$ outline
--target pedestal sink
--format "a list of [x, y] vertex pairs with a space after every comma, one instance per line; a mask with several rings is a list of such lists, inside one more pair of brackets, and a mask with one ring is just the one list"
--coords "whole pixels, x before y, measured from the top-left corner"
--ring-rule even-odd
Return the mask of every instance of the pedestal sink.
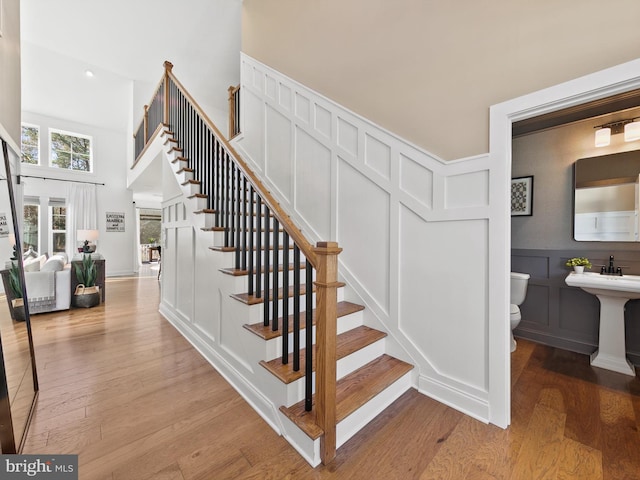
[[602, 275], [595, 273], [584, 273], [580, 274], [572, 273], [566, 277], [565, 282], [570, 286], [579, 287], [587, 292], [597, 296], [601, 304], [600, 315], [599, 340], [599, 348], [591, 356], [591, 365], [629, 375], [635, 376], [635, 369], [626, 357], [624, 315], [624, 306], [628, 300], [640, 298], [640, 276], [632, 275], [617, 276], [613, 275]]

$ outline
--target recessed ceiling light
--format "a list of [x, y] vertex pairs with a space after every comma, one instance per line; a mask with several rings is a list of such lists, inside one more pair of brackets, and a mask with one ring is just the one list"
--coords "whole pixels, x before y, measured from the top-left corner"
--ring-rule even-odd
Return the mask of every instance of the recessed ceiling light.
[[90, 78], [95, 76], [94, 75], [94, 74], [92, 70], [87, 69], [86, 71], [85, 69], [85, 75]]

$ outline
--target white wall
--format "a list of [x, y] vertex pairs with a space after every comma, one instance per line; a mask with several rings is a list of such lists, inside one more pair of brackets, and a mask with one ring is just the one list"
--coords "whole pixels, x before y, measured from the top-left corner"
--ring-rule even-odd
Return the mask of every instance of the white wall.
[[[40, 126], [40, 144], [41, 166], [23, 165], [22, 172], [27, 178], [23, 178], [23, 195], [33, 197], [39, 197], [42, 204], [47, 204], [49, 198], [68, 198], [69, 182], [51, 179], [92, 182], [106, 184], [97, 187], [98, 223], [100, 234], [98, 242], [98, 249], [106, 258], [106, 275], [111, 276], [131, 274], [134, 270], [135, 236], [135, 213], [131, 192], [126, 187], [127, 164], [126, 160], [128, 136], [122, 132], [84, 125], [64, 120], [27, 112], [23, 112], [23, 122]], [[48, 132], [52, 128], [92, 136], [94, 169], [92, 173], [66, 171], [48, 166], [49, 159]], [[106, 212], [125, 212], [125, 233], [106, 232]], [[50, 178], [46, 180], [34, 178], [28, 178], [29, 175]], [[41, 235], [41, 242], [46, 241], [45, 237]], [[41, 215], [46, 214], [41, 208]], [[72, 240], [75, 235], [71, 233]]]
[[[243, 136], [237, 142], [238, 149], [264, 179], [310, 240], [337, 240], [344, 250], [340, 257], [340, 274], [374, 316], [368, 322], [382, 324], [413, 359], [419, 370], [419, 390], [487, 422], [496, 412], [503, 413], [504, 405], [489, 405], [489, 318], [492, 311], [507, 333], [506, 296], [498, 307], [490, 305], [490, 292], [501, 287], [489, 281], [489, 241], [497, 234], [491, 220], [500, 212], [491, 208], [489, 186], [493, 173], [486, 156], [451, 162], [444, 162], [251, 58], [243, 54], [241, 71]], [[505, 344], [496, 343], [495, 350], [507, 352]]]

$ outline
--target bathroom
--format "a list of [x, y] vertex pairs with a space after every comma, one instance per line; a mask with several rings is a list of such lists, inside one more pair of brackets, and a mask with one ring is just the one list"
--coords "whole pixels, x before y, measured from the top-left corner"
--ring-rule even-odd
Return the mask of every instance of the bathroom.
[[[600, 272], [600, 265], [609, 264], [609, 256], [613, 254], [615, 266], [625, 266], [624, 273], [640, 275], [640, 246], [639, 242], [603, 241], [575, 241], [574, 236], [574, 164], [578, 159], [635, 151], [640, 155], [640, 140], [625, 142], [622, 134], [613, 129], [609, 146], [596, 147], [594, 137], [598, 126], [612, 122], [640, 118], [640, 91], [584, 106], [552, 116], [518, 123], [513, 126], [512, 178], [533, 176], [533, 193], [531, 215], [511, 216], [512, 271], [530, 274], [524, 303], [520, 307], [522, 319], [514, 331], [515, 336], [562, 349], [590, 355], [598, 346], [600, 304], [597, 297], [564, 282], [571, 269], [564, 264], [569, 257], [588, 257], [593, 264], [592, 272]], [[627, 358], [636, 366], [640, 366], [640, 300], [631, 300], [625, 306], [625, 325]]]

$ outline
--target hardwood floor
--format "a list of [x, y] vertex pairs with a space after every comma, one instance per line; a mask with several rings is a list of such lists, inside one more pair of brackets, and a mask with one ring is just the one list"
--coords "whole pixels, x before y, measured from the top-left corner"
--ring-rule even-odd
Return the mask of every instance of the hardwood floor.
[[41, 393], [23, 453], [78, 453], [81, 480], [159, 479], [172, 480], [211, 479], [385, 479], [640, 479], [640, 379], [592, 368], [586, 356], [558, 350], [520, 340], [512, 359], [512, 425], [506, 430], [482, 423], [410, 390], [343, 447], [330, 465], [312, 469], [283, 438], [279, 437], [223, 379], [157, 312], [159, 288], [155, 277], [108, 280], [109, 302], [96, 308], [33, 316], [33, 323]]

